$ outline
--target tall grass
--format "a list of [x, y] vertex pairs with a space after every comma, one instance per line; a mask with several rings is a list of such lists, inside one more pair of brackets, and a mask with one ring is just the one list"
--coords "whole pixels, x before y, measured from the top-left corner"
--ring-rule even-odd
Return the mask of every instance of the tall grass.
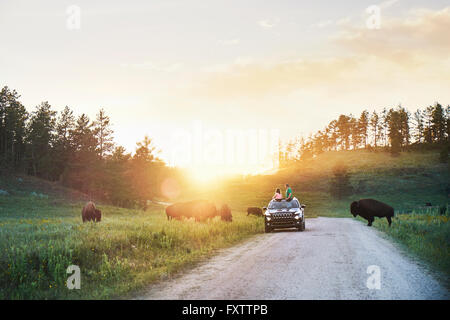
[[386, 233], [401, 244], [407, 248], [407, 250], [427, 262], [446, 275], [446, 285], [450, 288], [449, 274], [450, 276], [450, 230], [449, 217], [448, 213], [444, 215], [439, 215], [439, 209], [427, 209], [423, 210], [418, 210], [412, 213], [406, 214], [397, 214], [393, 220], [391, 227], [389, 227], [385, 220], [376, 219], [373, 225], [378, 229]]
[[[233, 223], [222, 222], [219, 218], [203, 223], [197, 223], [193, 221], [167, 221], [162, 207], [152, 206], [148, 212], [105, 206], [101, 206], [103, 218], [101, 223], [81, 223], [81, 205], [52, 206], [51, 201], [12, 197], [3, 197], [0, 202], [0, 299], [68, 299], [95, 298], [102, 299], [118, 297], [153, 281], [166, 278], [182, 268], [210, 255], [216, 249], [231, 245], [246, 237], [263, 231], [263, 221], [255, 217], [247, 217], [241, 212], [233, 212]], [[66, 268], [70, 265], [78, 265], [81, 270], [81, 290], [69, 290], [66, 286], [67, 275]]]

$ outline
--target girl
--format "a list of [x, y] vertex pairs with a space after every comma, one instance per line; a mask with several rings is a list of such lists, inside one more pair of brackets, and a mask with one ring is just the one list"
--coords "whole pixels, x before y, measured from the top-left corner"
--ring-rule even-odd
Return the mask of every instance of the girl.
[[272, 199], [278, 200], [282, 200], [283, 196], [282, 198], [281, 190], [278, 188], [277, 188], [275, 193]]

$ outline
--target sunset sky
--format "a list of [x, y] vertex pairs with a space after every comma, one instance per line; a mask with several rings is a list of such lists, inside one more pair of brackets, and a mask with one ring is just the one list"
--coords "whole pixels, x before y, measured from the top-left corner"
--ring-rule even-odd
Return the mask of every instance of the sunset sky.
[[[391, 0], [378, 3], [364, 0], [344, 1], [310, 1], [292, 0], [262, 1], [216, 1], [158, 0], [144, 1], [49, 1], [0, 0], [1, 49], [0, 54], [0, 85], [16, 89], [22, 96], [21, 100], [30, 111], [42, 101], [48, 101], [58, 111], [68, 104], [77, 114], [86, 113], [93, 119], [100, 106], [104, 108], [113, 122], [116, 141], [132, 152], [136, 143], [147, 133], [163, 151], [161, 156], [173, 164], [178, 164], [171, 157], [171, 150], [181, 141], [175, 133], [182, 131], [193, 133], [200, 123], [202, 130], [274, 130], [283, 138], [309, 134], [320, 129], [341, 113], [359, 114], [363, 109], [376, 110], [401, 104], [412, 111], [438, 101], [446, 105], [450, 103], [450, 1]], [[379, 29], [369, 29], [365, 24], [370, 15], [365, 11], [371, 5], [378, 5], [381, 10], [381, 24]], [[67, 27], [69, 5], [77, 5], [81, 10], [80, 28], [73, 30]]]

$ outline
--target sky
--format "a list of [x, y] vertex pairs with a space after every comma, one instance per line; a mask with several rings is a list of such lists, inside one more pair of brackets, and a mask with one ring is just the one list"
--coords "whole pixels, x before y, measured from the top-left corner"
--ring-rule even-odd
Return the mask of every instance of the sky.
[[[309, 135], [324, 127], [341, 113], [359, 115], [364, 108], [372, 111], [401, 104], [412, 111], [439, 102], [445, 105], [450, 104], [450, 1], [389, 0], [380, 2], [363, 0], [325, 1], [280, 0], [256, 1], [215, 0], [89, 1], [44, 0], [40, 1], [0, 0], [1, 49], [0, 54], [0, 83], [18, 91], [25, 106], [30, 110], [43, 101], [47, 101], [58, 111], [68, 104], [77, 114], [86, 113], [93, 119], [101, 106], [112, 119], [116, 142], [133, 152], [136, 142], [148, 134], [161, 151], [160, 156], [172, 165], [180, 165], [217, 170], [217, 165], [251, 171], [268, 167], [271, 152], [277, 140]], [[245, 159], [236, 159], [244, 152]], [[229, 132], [236, 137], [228, 139]]]

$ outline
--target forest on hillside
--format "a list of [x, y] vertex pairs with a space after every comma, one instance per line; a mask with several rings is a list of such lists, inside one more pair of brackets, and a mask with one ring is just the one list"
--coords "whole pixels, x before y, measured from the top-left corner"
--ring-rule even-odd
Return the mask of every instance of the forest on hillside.
[[43, 102], [29, 112], [19, 100], [20, 95], [6, 86], [0, 91], [0, 174], [18, 173], [30, 175], [52, 181], [58, 181], [63, 185], [86, 193], [91, 199], [107, 201], [115, 205], [126, 207], [145, 207], [147, 200], [162, 195], [160, 188], [162, 181], [171, 177], [177, 177], [176, 181], [182, 181], [182, 174], [178, 169], [169, 167], [161, 160], [151, 138], [145, 136], [142, 141], [137, 142], [134, 154], [127, 153], [125, 148], [114, 142], [114, 133], [109, 117], [103, 108], [99, 110], [94, 121], [85, 114], [77, 115], [67, 106], [58, 114], [48, 102]]
[[448, 146], [450, 134], [450, 104], [445, 109], [439, 102], [422, 109], [417, 109], [413, 114], [401, 106], [394, 108], [385, 108], [380, 112], [374, 111], [370, 113], [365, 109], [358, 118], [352, 115], [340, 115], [337, 119], [333, 120], [323, 129], [305, 139], [300, 136], [280, 145], [280, 166], [286, 166], [297, 161], [311, 158], [327, 151], [350, 150], [365, 149], [390, 151], [394, 156], [403, 151], [417, 149], [437, 148], [441, 149], [441, 158], [444, 163], [448, 156]]
[[[26, 174], [52, 181], [57, 181], [63, 185], [88, 194], [91, 199], [107, 201], [115, 205], [126, 207], [145, 207], [148, 199], [168, 196], [167, 189], [172, 193], [187, 185], [187, 180], [182, 170], [170, 167], [160, 158], [151, 138], [145, 137], [137, 143], [135, 153], [129, 153], [114, 141], [114, 133], [110, 119], [104, 109], [100, 109], [92, 121], [86, 114], [76, 115], [67, 105], [61, 112], [56, 112], [48, 102], [42, 102], [30, 112], [20, 101], [20, 95], [6, 86], [0, 90], [0, 176], [12, 173]], [[440, 148], [442, 161], [447, 161], [450, 124], [450, 106], [444, 107], [438, 103], [418, 110], [412, 114], [403, 107], [385, 109], [380, 113], [363, 111], [358, 119], [352, 115], [340, 115], [337, 119], [332, 121], [323, 129], [305, 139], [297, 138], [284, 144], [280, 143], [279, 155], [281, 167], [304, 159], [308, 159], [327, 151], [367, 149], [376, 150], [388, 150], [395, 155], [401, 151], [413, 148]], [[163, 181], [170, 186], [162, 188]]]

